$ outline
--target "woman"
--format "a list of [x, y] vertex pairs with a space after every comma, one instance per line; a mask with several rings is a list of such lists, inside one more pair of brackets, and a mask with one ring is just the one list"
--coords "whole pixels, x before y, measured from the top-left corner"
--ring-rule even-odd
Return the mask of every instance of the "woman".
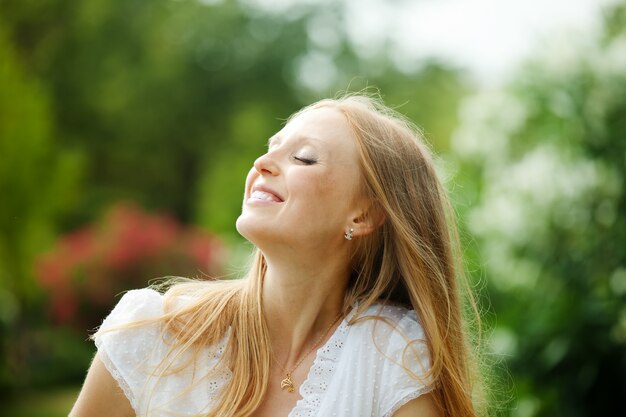
[[178, 283], [163, 295], [148, 289], [127, 292], [94, 337], [99, 348], [71, 416], [397, 416], [476, 416], [472, 400], [472, 371], [457, 280], [459, 273], [456, 234], [445, 191], [437, 178], [431, 157], [413, 126], [373, 98], [350, 96], [335, 100], [323, 100], [297, 112], [269, 142], [267, 152], [256, 160], [246, 180], [243, 208], [236, 229], [258, 248], [251, 270], [244, 280]]

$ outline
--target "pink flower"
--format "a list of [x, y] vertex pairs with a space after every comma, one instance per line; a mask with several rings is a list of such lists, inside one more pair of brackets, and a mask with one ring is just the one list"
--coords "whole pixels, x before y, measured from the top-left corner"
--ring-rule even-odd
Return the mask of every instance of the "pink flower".
[[78, 308], [78, 304], [74, 296], [70, 294], [61, 293], [54, 296], [52, 300], [51, 308], [53, 317], [56, 322], [61, 323], [65, 323], [71, 320], [76, 314]]
[[55, 320], [72, 325], [82, 330], [97, 326], [110, 310], [115, 302], [115, 296], [125, 290], [144, 286], [152, 279], [166, 275], [199, 276], [198, 272], [215, 276], [220, 273], [225, 255], [224, 246], [218, 238], [197, 228], [184, 228], [172, 216], [148, 214], [135, 205], [124, 203], [112, 207], [100, 220], [60, 237], [55, 246], [37, 259], [35, 266], [37, 280], [50, 295], [50, 311]]

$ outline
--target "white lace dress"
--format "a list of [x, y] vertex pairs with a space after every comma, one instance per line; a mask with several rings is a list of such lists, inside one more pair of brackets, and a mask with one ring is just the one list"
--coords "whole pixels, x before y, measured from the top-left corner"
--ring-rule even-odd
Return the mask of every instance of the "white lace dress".
[[[397, 325], [393, 328], [379, 320], [365, 320], [349, 326], [347, 322], [352, 316], [355, 310], [340, 324], [324, 346], [320, 347], [307, 378], [299, 388], [301, 398], [288, 417], [336, 416], [341, 417], [390, 416], [405, 403], [430, 390], [431, 386], [424, 376], [430, 364], [423, 331], [414, 311], [396, 307], [378, 305], [368, 308], [363, 315], [375, 315], [385, 317]], [[171, 347], [171, 340], [158, 324], [102, 332], [96, 339], [99, 355], [107, 368], [125, 392], [138, 417], [200, 416], [210, 410], [221, 390], [231, 377], [229, 369], [214, 369], [226, 343], [226, 338], [217, 346], [206, 348], [206, 354], [199, 355], [191, 364], [178, 372], [165, 374], [158, 379], [156, 371]], [[101, 329], [106, 330], [126, 323], [160, 316], [163, 312], [162, 295], [148, 288], [127, 292], [103, 323]], [[176, 358], [179, 364], [185, 363], [187, 358], [184, 354]]]

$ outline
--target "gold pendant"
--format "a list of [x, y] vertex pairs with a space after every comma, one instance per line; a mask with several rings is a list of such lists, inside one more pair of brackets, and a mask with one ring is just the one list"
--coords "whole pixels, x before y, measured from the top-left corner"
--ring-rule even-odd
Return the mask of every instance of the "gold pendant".
[[287, 390], [289, 393], [293, 393], [295, 389], [294, 386], [293, 382], [290, 377], [290, 375], [288, 372], [286, 376], [281, 382], [281, 389]]

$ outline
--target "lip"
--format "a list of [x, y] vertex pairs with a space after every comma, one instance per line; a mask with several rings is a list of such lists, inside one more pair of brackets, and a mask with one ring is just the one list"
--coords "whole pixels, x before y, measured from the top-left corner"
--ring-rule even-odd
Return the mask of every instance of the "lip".
[[269, 203], [276, 202], [280, 203], [284, 202], [284, 198], [277, 192], [270, 188], [262, 184], [254, 184], [250, 191], [250, 195], [248, 198], [249, 201], [251, 198], [250, 196], [256, 191], [267, 193], [271, 195], [277, 199], [279, 201], [268, 201], [255, 199], [255, 201], [264, 201]]

